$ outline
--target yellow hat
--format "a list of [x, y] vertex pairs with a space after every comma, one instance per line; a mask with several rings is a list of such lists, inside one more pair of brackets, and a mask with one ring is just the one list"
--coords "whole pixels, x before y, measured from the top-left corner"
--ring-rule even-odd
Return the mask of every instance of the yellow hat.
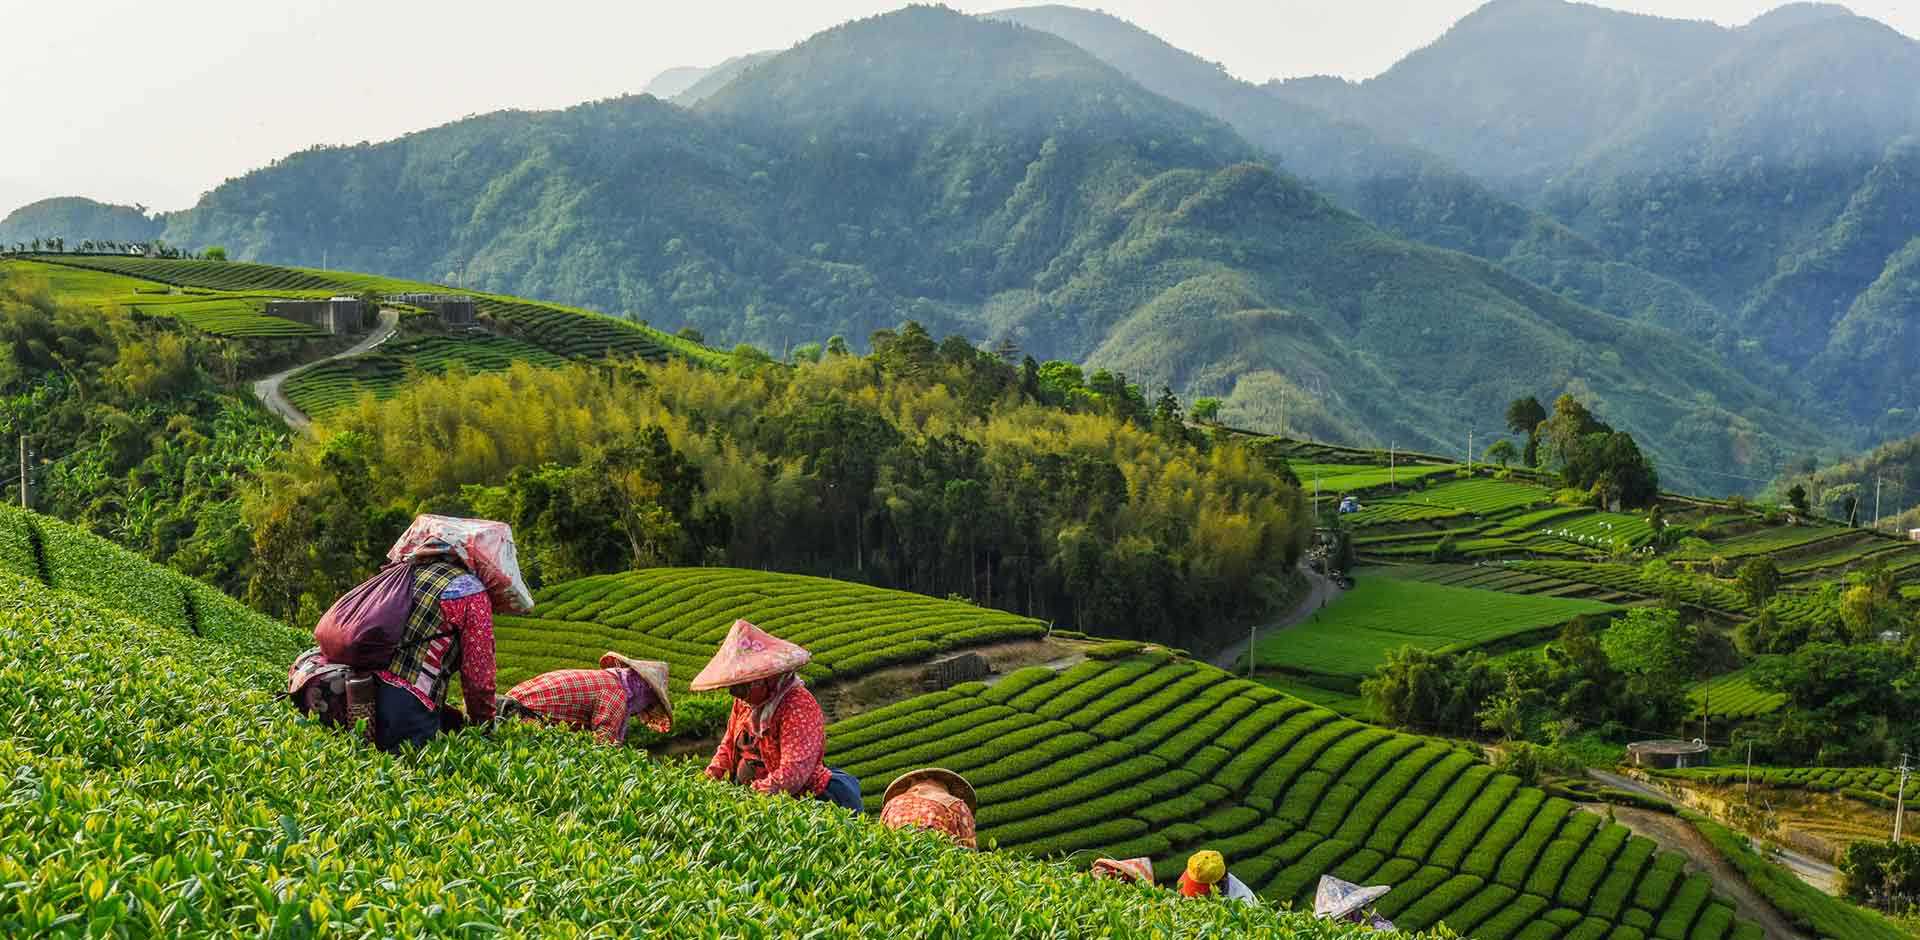
[[1217, 883], [1226, 876], [1226, 865], [1223, 857], [1218, 851], [1204, 850], [1191, 855], [1187, 865], [1186, 873], [1190, 879], [1201, 884], [1211, 885]]

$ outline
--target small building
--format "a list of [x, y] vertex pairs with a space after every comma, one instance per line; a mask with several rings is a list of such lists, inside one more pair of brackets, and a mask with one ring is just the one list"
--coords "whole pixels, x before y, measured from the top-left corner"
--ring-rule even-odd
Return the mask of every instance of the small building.
[[1914, 528], [1909, 530], [1908, 536], [1911, 541], [1920, 542], [1920, 528]]
[[363, 303], [356, 297], [337, 297], [326, 300], [274, 300], [267, 303], [265, 309], [266, 315], [301, 323], [334, 335], [356, 331], [362, 319]]
[[1698, 738], [1692, 741], [1666, 740], [1645, 741], [1630, 743], [1627, 749], [1628, 762], [1633, 766], [1652, 769], [1678, 769], [1706, 765], [1710, 748]]
[[389, 300], [418, 307], [438, 317], [445, 327], [466, 327], [474, 325], [476, 318], [476, 303], [472, 296], [425, 293], [404, 293], [390, 296]]

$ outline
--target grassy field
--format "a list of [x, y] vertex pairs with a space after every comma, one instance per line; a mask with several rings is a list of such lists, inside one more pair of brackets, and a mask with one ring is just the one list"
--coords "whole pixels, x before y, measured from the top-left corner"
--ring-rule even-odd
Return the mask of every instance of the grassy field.
[[980, 836], [1019, 854], [1071, 857], [1077, 866], [1095, 855], [1153, 857], [1159, 877], [1172, 879], [1190, 852], [1204, 846], [1223, 852], [1233, 872], [1269, 902], [1305, 904], [1321, 874], [1395, 886], [1379, 909], [1406, 930], [1439, 925], [1481, 940], [1560, 937], [1645, 937], [1657, 922], [1681, 940], [1758, 939], [1756, 926], [1735, 923], [1730, 905], [1710, 895], [1704, 876], [1685, 876], [1681, 857], [1657, 851], [1652, 842], [1498, 773], [1449, 744], [1370, 727], [1212, 668], [1159, 655], [1083, 664], [1059, 673], [1040, 668], [1018, 671], [991, 687], [972, 684], [899, 703], [831, 726], [829, 759], [859, 776], [877, 807], [879, 789], [899, 771], [932, 763], [965, 773], [980, 791]]
[[761, 797], [703, 779], [692, 766], [597, 744], [587, 735], [520, 722], [443, 737], [418, 755], [391, 756], [297, 716], [281, 697], [287, 662], [138, 620], [89, 599], [0, 574], [0, 700], [33, 704], [0, 709], [0, 877], [0, 935], [11, 937], [425, 937], [1170, 936], [1330, 937], [1351, 931], [1311, 923], [1305, 915], [1233, 905], [1183, 903], [1176, 895], [1090, 880], [1082, 870], [1013, 856], [968, 853], [921, 833], [892, 833], [819, 802]]
[[514, 339], [483, 334], [463, 337], [430, 336], [387, 344], [363, 356], [321, 363], [290, 376], [283, 387], [288, 399], [315, 420], [358, 401], [364, 395], [389, 398], [413, 373], [441, 374], [456, 366], [473, 373], [505, 370], [518, 361], [537, 366], [562, 366], [566, 360], [538, 347]]
[[1377, 575], [1370, 568], [1357, 573], [1355, 588], [1305, 622], [1262, 638], [1256, 648], [1258, 668], [1340, 677], [1357, 682], [1386, 660], [1387, 653], [1404, 645], [1433, 650], [1469, 648], [1557, 626], [1583, 614], [1608, 612], [1616, 608], [1597, 601], [1528, 595], [1450, 586]]
[[1550, 500], [1552, 494], [1544, 488], [1525, 483], [1478, 478], [1437, 483], [1424, 490], [1401, 496], [1366, 501], [1362, 510], [1344, 517], [1347, 524], [1358, 527], [1496, 513], [1529, 507]]
[[[575, 308], [376, 275], [235, 262], [169, 260], [107, 255], [40, 255], [31, 262], [11, 261], [40, 268], [64, 266], [71, 270], [118, 276], [117, 283], [137, 284], [149, 291], [157, 285], [256, 297], [318, 297], [344, 293], [458, 293], [475, 297], [477, 311], [501, 330], [565, 359], [599, 359], [611, 355], [648, 359], [674, 355], [719, 365], [728, 359], [725, 354], [638, 323]], [[68, 275], [70, 284], [85, 281], [84, 275]]]
[[811, 680], [828, 681], [855, 677], [890, 665], [925, 660], [943, 652], [1010, 640], [1038, 638], [1046, 632], [1044, 623], [993, 609], [820, 578], [721, 568], [659, 568], [569, 581], [539, 591], [534, 617], [501, 617], [497, 628], [502, 686], [543, 671], [592, 663], [605, 649], [670, 663], [673, 687], [682, 689], [712, 655], [735, 619], [748, 619], [776, 636], [807, 646], [814, 659], [804, 674]]

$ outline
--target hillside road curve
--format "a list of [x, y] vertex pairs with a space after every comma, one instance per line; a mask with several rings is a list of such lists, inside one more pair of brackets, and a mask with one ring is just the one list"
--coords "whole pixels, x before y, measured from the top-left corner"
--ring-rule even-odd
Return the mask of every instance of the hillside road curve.
[[320, 363], [362, 355], [389, 340], [398, 331], [399, 311], [389, 308], [381, 308], [378, 323], [365, 339], [341, 353], [304, 363], [256, 381], [253, 386], [253, 393], [271, 411], [282, 418], [294, 431], [308, 434], [312, 420], [285, 397], [282, 387], [286, 379], [294, 373]]
[[[1305, 566], [1300, 566], [1299, 571], [1309, 582], [1309, 591], [1287, 614], [1273, 622], [1259, 625], [1257, 631], [1263, 633], [1294, 626], [1306, 619], [1340, 594], [1340, 588], [1329, 578]], [[1231, 673], [1236, 673], [1236, 662], [1250, 647], [1252, 637], [1242, 637], [1209, 658], [1213, 664]]]

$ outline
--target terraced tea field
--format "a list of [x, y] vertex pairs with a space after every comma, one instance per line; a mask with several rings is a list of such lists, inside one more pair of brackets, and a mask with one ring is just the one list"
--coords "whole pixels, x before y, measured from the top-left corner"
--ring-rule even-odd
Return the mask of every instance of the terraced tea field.
[[997, 610], [820, 578], [721, 568], [658, 568], [570, 581], [538, 591], [535, 617], [500, 617], [497, 630], [502, 686], [550, 669], [581, 667], [609, 649], [670, 664], [673, 687], [682, 688], [704, 666], [736, 619], [748, 619], [773, 634], [809, 648], [814, 660], [803, 673], [811, 681], [845, 680], [896, 664], [922, 661], [948, 651], [1045, 635], [1046, 624]]
[[[1799, 789], [1825, 793], [1840, 793], [1891, 808], [1896, 797], [1899, 784], [1898, 773], [1880, 768], [1755, 767], [1750, 771], [1753, 784], [1773, 787]], [[1657, 771], [1657, 776], [1716, 785], [1745, 784], [1747, 772], [1742, 765]], [[1910, 781], [1907, 794], [1909, 806], [1913, 806], [1918, 786]]]
[[503, 330], [560, 358], [600, 359], [610, 355], [657, 359], [671, 354], [714, 364], [726, 362], [725, 354], [634, 322], [561, 305], [535, 302], [515, 297], [447, 288], [421, 282], [372, 275], [247, 263], [153, 259], [112, 255], [35, 255], [35, 262], [114, 275], [177, 287], [257, 295], [268, 293], [278, 296], [328, 296], [339, 293], [459, 293], [474, 297], [478, 312]]
[[1786, 703], [1787, 697], [1784, 693], [1768, 692], [1754, 685], [1750, 668], [1724, 674], [1689, 688], [1688, 695], [1693, 704], [1695, 716], [1699, 716], [1704, 708], [1708, 716], [1735, 720], [1757, 717], [1775, 712]]
[[567, 361], [543, 349], [511, 338], [481, 334], [458, 337], [431, 336], [387, 344], [364, 356], [324, 362], [294, 374], [285, 381], [284, 393], [300, 410], [316, 420], [358, 401], [364, 394], [383, 399], [395, 393], [412, 373], [441, 374], [457, 366], [471, 373], [507, 370], [516, 362], [557, 368]]
[[214, 335], [233, 338], [305, 338], [325, 335], [320, 330], [288, 320], [264, 315], [265, 301], [289, 295], [245, 292], [223, 294], [199, 289], [190, 293], [154, 281], [102, 271], [11, 258], [0, 263], [6, 270], [34, 278], [44, 278], [55, 296], [94, 307], [118, 307], [149, 316], [174, 318], [193, 328]]
[[1544, 488], [1524, 483], [1477, 478], [1439, 483], [1421, 491], [1401, 496], [1367, 501], [1361, 511], [1344, 517], [1347, 524], [1358, 527], [1499, 513], [1531, 506], [1551, 500], [1552, 494]]
[[1451, 465], [1403, 464], [1396, 467], [1355, 464], [1300, 463], [1290, 463], [1290, 467], [1303, 484], [1304, 489], [1311, 493], [1317, 481], [1322, 498], [1336, 496], [1344, 493], [1359, 493], [1396, 484], [1406, 486], [1421, 478], [1453, 473], [1457, 468]]
[[1174, 660], [1163, 653], [1080, 665], [1059, 673], [1039, 668], [1018, 671], [991, 687], [972, 683], [880, 709], [831, 726], [829, 760], [859, 776], [873, 809], [886, 782], [903, 770], [932, 764], [965, 773], [980, 792], [980, 837], [1014, 853], [1072, 857], [1076, 866], [1096, 855], [1152, 857], [1160, 879], [1172, 879], [1190, 852], [1203, 847], [1222, 851], [1232, 872], [1270, 902], [1306, 903], [1321, 874], [1395, 886], [1378, 907], [1405, 930], [1442, 925], [1478, 940], [1645, 940], [1759, 940], [1759, 927], [1735, 919], [1732, 906], [1712, 895], [1706, 875], [1685, 875], [1683, 859], [1601, 818], [1494, 771], [1449, 744], [1369, 727], [1202, 664]]
[[817, 802], [760, 797], [627, 748], [602, 747], [587, 735], [520, 722], [443, 737], [417, 757], [388, 755], [295, 714], [282, 698], [287, 660], [151, 624], [88, 598], [0, 574], [0, 700], [32, 705], [0, 709], [0, 762], [9, 783], [0, 803], [0, 937], [371, 937], [758, 936], [762, 937], [1099, 936], [1344, 937], [1356, 930], [1313, 925], [1305, 914], [1197, 903], [1088, 878], [1084, 871], [1013, 856], [965, 852], [922, 835], [889, 832]]
[[1640, 595], [1612, 590], [1585, 583], [1522, 570], [1509, 563], [1445, 564], [1394, 566], [1370, 569], [1371, 573], [1403, 580], [1421, 581], [1443, 585], [1509, 592], [1519, 594], [1586, 599], [1609, 604], [1622, 605], [1645, 599]]
[[1385, 662], [1388, 652], [1406, 646], [1432, 650], [1461, 650], [1551, 630], [1583, 614], [1603, 614], [1618, 608], [1597, 601], [1466, 588], [1376, 575], [1372, 568], [1357, 572], [1355, 588], [1302, 623], [1267, 635], [1255, 646], [1256, 668], [1333, 677], [1355, 684]]
[[1804, 551], [1831, 542], [1836, 546], [1855, 540], [1858, 531], [1835, 525], [1807, 525], [1773, 527], [1712, 542], [1711, 548], [1679, 553], [1675, 557], [1700, 559], [1716, 556], [1731, 560], [1741, 560], [1765, 555], [1773, 556]]

